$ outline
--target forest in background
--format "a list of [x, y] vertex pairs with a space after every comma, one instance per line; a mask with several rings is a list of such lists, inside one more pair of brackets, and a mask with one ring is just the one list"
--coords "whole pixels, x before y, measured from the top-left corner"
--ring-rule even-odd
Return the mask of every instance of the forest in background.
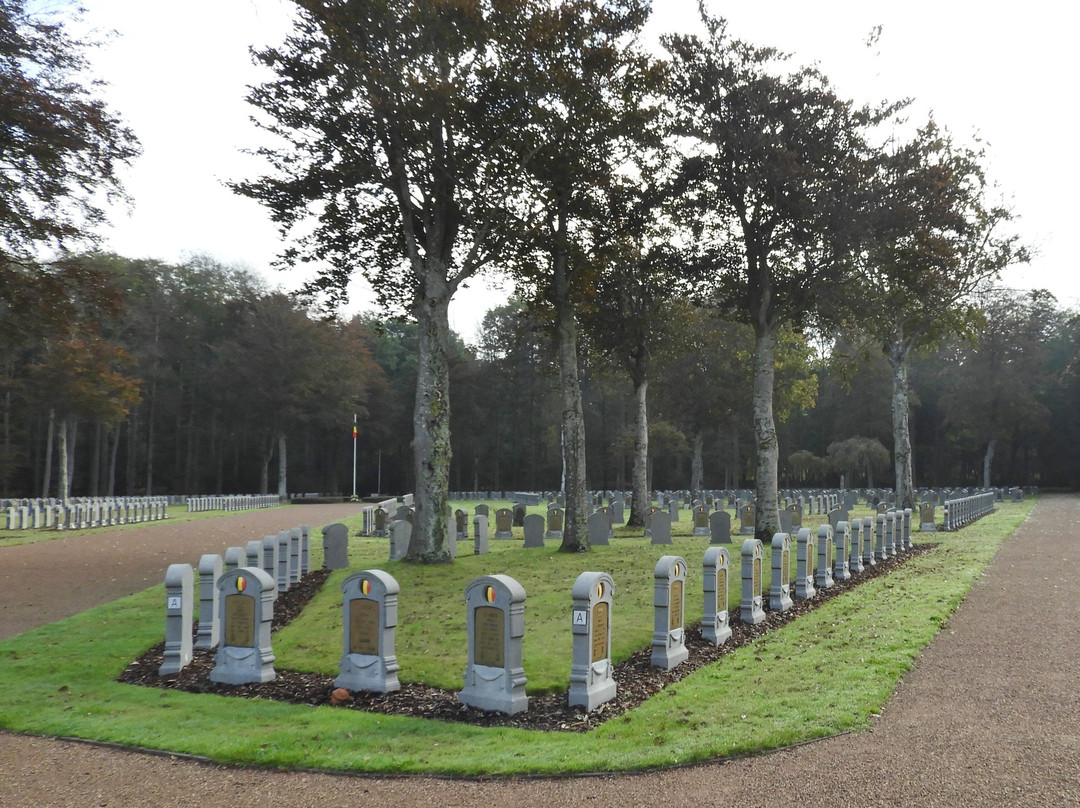
[[[357, 419], [357, 493], [411, 491], [412, 404], [416, 381], [416, 324], [370, 313], [345, 320], [318, 315], [248, 272], [199, 256], [179, 265], [88, 253], [46, 268], [54, 277], [49, 321], [37, 317], [33, 329], [7, 317], [1, 333], [3, 356], [0, 497], [59, 496], [65, 477], [70, 495], [242, 493], [352, 493], [353, 416]], [[916, 486], [980, 485], [988, 466], [991, 484], [1077, 488], [1080, 470], [1073, 447], [1080, 443], [1080, 316], [1059, 306], [1050, 294], [987, 288], [976, 301], [983, 317], [971, 339], [951, 338], [911, 363]], [[548, 323], [516, 298], [486, 314], [475, 346], [455, 338], [451, 352], [452, 490], [548, 490], [560, 488], [561, 460], [557, 358]], [[656, 310], [666, 336], [655, 343], [649, 398], [649, 476], [653, 489], [752, 487], [754, 467], [750, 393], [753, 330], [685, 296], [671, 293]], [[782, 486], [891, 486], [890, 367], [853, 324], [784, 332], [777, 364], [777, 406]], [[629, 489], [633, 448], [634, 390], [627, 370], [605, 346], [612, 327], [599, 310], [582, 316], [582, 377], [590, 489]]]

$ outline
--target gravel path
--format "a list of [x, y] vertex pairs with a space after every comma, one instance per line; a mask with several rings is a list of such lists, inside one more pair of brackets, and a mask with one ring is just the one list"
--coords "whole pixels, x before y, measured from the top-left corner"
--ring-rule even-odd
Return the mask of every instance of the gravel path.
[[[555, 780], [468, 782], [422, 778], [386, 779], [228, 769], [171, 758], [0, 733], [0, 805], [4, 808], [86, 808], [90, 806], [202, 806], [216, 808], [371, 805], [386, 806], [484, 806], [488, 808], [600, 805], [774, 806], [779, 803], [806, 807], [881, 806], [1080, 806], [1080, 588], [1072, 572], [1080, 529], [1080, 498], [1046, 495], [1001, 552], [935, 641], [926, 649], [870, 731], [830, 739], [758, 757], [656, 773]], [[123, 595], [161, 579], [161, 559], [152, 567], [121, 583], [115, 555], [101, 550], [76, 563], [73, 545], [65, 564], [103, 565], [102, 579]], [[2, 576], [1, 626], [42, 616], [45, 607], [26, 597], [13, 599]], [[220, 519], [229, 544], [238, 542], [248, 515]], [[1, 576], [11, 575], [8, 553], [21, 548], [0, 549]], [[130, 539], [116, 532], [107, 541], [126, 550]], [[24, 556], [22, 574], [38, 572]], [[204, 549], [183, 545], [195, 559]], [[214, 550], [224, 545], [220, 538], [209, 543]], [[170, 549], [181, 547], [180, 530]]]

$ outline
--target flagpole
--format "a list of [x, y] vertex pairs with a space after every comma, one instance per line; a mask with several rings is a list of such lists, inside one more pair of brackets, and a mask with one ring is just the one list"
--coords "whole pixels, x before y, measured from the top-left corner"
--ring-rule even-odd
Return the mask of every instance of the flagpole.
[[352, 489], [352, 497], [355, 501], [357, 495], [357, 416], [354, 412], [353, 433], [353, 466]]

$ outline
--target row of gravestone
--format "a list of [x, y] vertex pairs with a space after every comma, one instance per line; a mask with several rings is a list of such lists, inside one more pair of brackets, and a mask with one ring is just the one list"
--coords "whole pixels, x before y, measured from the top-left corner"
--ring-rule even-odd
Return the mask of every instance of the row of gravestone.
[[[792, 588], [792, 536], [780, 532], [773, 537], [770, 585], [765, 600], [764, 547], [758, 539], [746, 539], [742, 546], [740, 617], [746, 624], [764, 622], [766, 601], [770, 610], [783, 611], [793, 606], [793, 596], [807, 599], [885, 559], [911, 549], [909, 525], [896, 510], [885, 514], [839, 523], [835, 532], [831, 525], [801, 529], [796, 538], [796, 571]], [[525, 589], [507, 575], [486, 575], [466, 585], [467, 662], [459, 702], [479, 709], [515, 714], [528, 709], [523, 658]], [[400, 588], [394, 577], [382, 570], [365, 570], [348, 576], [342, 584], [342, 655], [334, 687], [387, 693], [400, 688], [394, 640]], [[211, 680], [234, 684], [268, 681], [275, 677], [269, 633], [275, 591], [273, 578], [262, 569], [248, 566], [212, 578], [221, 597], [213, 613], [225, 628]], [[610, 655], [614, 582], [607, 572], [582, 572], [573, 586], [571, 613], [572, 652], [568, 696], [569, 704], [590, 711], [615, 697], [618, 688]], [[680, 556], [664, 555], [654, 567], [653, 627], [650, 664], [670, 671], [688, 658], [685, 631], [686, 560]], [[726, 548], [710, 546], [703, 557], [702, 638], [719, 646], [731, 636], [728, 608], [730, 558]], [[169, 600], [170, 610], [181, 606]]]
[[236, 511], [274, 507], [280, 505], [281, 501], [277, 495], [223, 495], [219, 496], [188, 496], [185, 503], [187, 512], [202, 512], [218, 510], [229, 511]]
[[162, 520], [168, 517], [168, 497], [104, 497], [100, 498], [82, 498], [65, 501], [55, 500], [30, 500], [17, 505], [9, 505], [4, 511], [6, 529], [12, 530], [29, 529], [83, 529]]
[[176, 675], [192, 661], [194, 649], [219, 649], [211, 676], [212, 681], [231, 683], [267, 681], [273, 678], [273, 656], [270, 650], [270, 625], [273, 602], [277, 595], [300, 581], [310, 570], [310, 530], [304, 525], [239, 546], [228, 548], [224, 554], [204, 554], [198, 564], [198, 587], [199, 621], [192, 635], [195, 598], [195, 571], [190, 564], [171, 564], [166, 571], [166, 637], [163, 662], [159, 669], [160, 676]]

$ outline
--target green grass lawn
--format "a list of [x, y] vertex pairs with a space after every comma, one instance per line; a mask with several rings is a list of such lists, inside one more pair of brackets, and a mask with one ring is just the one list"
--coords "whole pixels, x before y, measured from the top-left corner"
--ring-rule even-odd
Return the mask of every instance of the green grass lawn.
[[[933, 552], [913, 558], [891, 575], [869, 581], [673, 685], [638, 708], [581, 735], [492, 728], [363, 713], [359, 711], [185, 693], [117, 684], [119, 671], [164, 637], [163, 590], [160, 586], [0, 643], [0, 727], [19, 732], [84, 738], [203, 756], [215, 761], [273, 767], [393, 773], [434, 772], [460, 775], [575, 772], [638, 769], [756, 752], [866, 726], [996, 552], [1033, 506], [1029, 502], [999, 504], [998, 511], [960, 532], [914, 536], [940, 544]], [[524, 662], [530, 693], [566, 690], [570, 666], [570, 589], [580, 571], [607, 571], [615, 580], [612, 657], [617, 661], [649, 645], [652, 631], [653, 568], [661, 554], [681, 555], [687, 560], [686, 623], [701, 620], [701, 559], [709, 539], [692, 537], [685, 512], [669, 547], [651, 547], [637, 529], [618, 529], [610, 547], [596, 547], [587, 555], [560, 555], [553, 547], [525, 551], [517, 528], [514, 541], [491, 541], [491, 553], [474, 558], [469, 541], [454, 564], [422, 567], [387, 560], [387, 540], [359, 538], [350, 541], [351, 569], [380, 568], [395, 576], [401, 587], [396, 649], [403, 679], [459, 690], [466, 661], [464, 586], [477, 575], [502, 573], [516, 578], [526, 590]], [[341, 650], [340, 582], [349, 572], [336, 571], [302, 616], [273, 637], [277, 667], [335, 673]], [[730, 607], [737, 610], [739, 595], [739, 537], [733, 537]], [[321, 549], [315, 541], [314, 566], [321, 564]]]

